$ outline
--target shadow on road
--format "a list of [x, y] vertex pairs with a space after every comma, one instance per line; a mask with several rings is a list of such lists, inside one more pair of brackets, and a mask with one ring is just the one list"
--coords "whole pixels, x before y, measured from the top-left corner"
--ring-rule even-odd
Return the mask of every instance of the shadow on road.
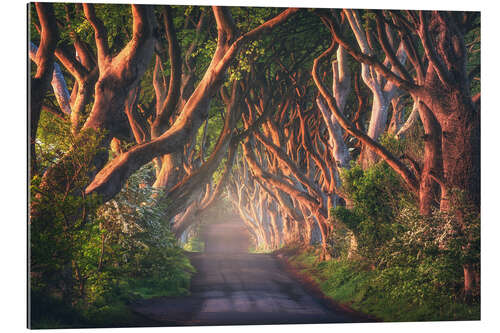
[[205, 253], [191, 253], [190, 258], [197, 271], [192, 281], [192, 293], [189, 297], [175, 298], [162, 297], [138, 302], [131, 307], [135, 312], [158, 323], [158, 326], [227, 325], [333, 323], [360, 322], [359, 317], [355, 318], [351, 314], [330, 309], [313, 296], [307, 293], [302, 286], [287, 273], [273, 256], [268, 254], [248, 254], [249, 241], [248, 233], [242, 221], [237, 218], [229, 220], [207, 225], [201, 236], [205, 243]]

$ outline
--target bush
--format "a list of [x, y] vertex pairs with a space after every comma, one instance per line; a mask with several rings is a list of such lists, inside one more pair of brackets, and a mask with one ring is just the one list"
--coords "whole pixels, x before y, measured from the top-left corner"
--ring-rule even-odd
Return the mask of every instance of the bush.
[[402, 204], [411, 199], [402, 186], [399, 176], [385, 163], [379, 163], [364, 171], [359, 165], [355, 164], [349, 169], [342, 172], [342, 182], [344, 191], [350, 199], [352, 208], [338, 207], [332, 210], [334, 233], [338, 231], [343, 235], [336, 234], [337, 244], [333, 244], [335, 256], [347, 251], [341, 246], [348, 246], [351, 241], [342, 241], [342, 237], [346, 237], [350, 233], [345, 231], [344, 227], [348, 229], [357, 240], [359, 254], [367, 258], [377, 259], [380, 247], [394, 236], [398, 226], [394, 224], [395, 217]]
[[184, 252], [177, 244], [176, 238], [163, 218], [163, 214], [168, 206], [163, 193], [148, 185], [148, 179], [153, 176], [153, 167], [151, 164], [142, 168], [129, 178], [126, 185], [116, 197], [99, 208], [93, 222], [93, 226], [99, 226], [99, 244], [94, 244], [86, 251], [80, 253], [80, 260], [90, 259], [84, 269], [84, 274], [89, 277], [86, 293], [86, 304], [99, 306], [107, 304], [119, 294], [124, 298], [148, 296], [165, 296], [182, 295], [188, 293], [190, 277], [194, 270]]
[[38, 176], [34, 176], [31, 181], [30, 194], [32, 213], [29, 226], [31, 288], [49, 294], [61, 295], [65, 302], [69, 302], [75, 295], [74, 274], [78, 264], [75, 260], [79, 253], [83, 251], [92, 237], [92, 232], [96, 230], [89, 222], [90, 215], [99, 206], [99, 198], [95, 196], [87, 196], [83, 193], [91, 170], [89, 156], [93, 152], [97, 151], [102, 135], [88, 129], [77, 139], [68, 134], [72, 141], [70, 150], [66, 155], [57, 157], [51, 156], [50, 166], [53, 177], [43, 180]]
[[[480, 231], [479, 215], [467, 202], [463, 192], [452, 190], [448, 194], [452, 209], [447, 212], [436, 210], [429, 216], [421, 216], [416, 204], [409, 195], [404, 193], [397, 175], [383, 162], [365, 170], [355, 165], [349, 170], [344, 171], [342, 175], [344, 189], [352, 201], [352, 208], [338, 207], [332, 211], [333, 222], [332, 253], [339, 262], [332, 266], [329, 278], [333, 279], [328, 288], [337, 289], [336, 296], [344, 297], [343, 291], [349, 290], [350, 297], [361, 297], [358, 288], [370, 290], [378, 297], [383, 294], [387, 308], [400, 314], [394, 316], [379, 309], [379, 315], [396, 320], [432, 320], [475, 319], [479, 318], [479, 286], [477, 286], [469, 305], [464, 304], [461, 292], [464, 283], [463, 265], [471, 265], [478, 273], [480, 260]], [[358, 267], [348, 255], [352, 250], [352, 236], [357, 242], [357, 252], [362, 256], [356, 257], [374, 272], [368, 273]], [[401, 314], [397, 307], [404, 307], [413, 314]], [[366, 308], [382, 306], [374, 303]], [[351, 285], [355, 281], [355, 287]]]
[[[74, 326], [76, 320], [82, 325], [90, 325], [116, 317], [125, 303], [138, 297], [186, 295], [189, 291], [189, 282], [194, 269], [162, 216], [168, 205], [163, 193], [152, 188], [149, 181], [154, 172], [151, 165], [145, 166], [132, 176], [116, 198], [100, 206], [98, 197], [82, 195], [90, 172], [89, 150], [95, 151], [99, 137], [91, 133], [61, 160], [55, 160], [58, 176], [72, 179], [67, 191], [59, 191], [58, 186], [50, 194], [44, 190], [39, 177], [32, 178], [31, 197], [38, 213], [32, 217], [30, 228], [30, 283], [33, 313], [31, 320], [33, 326], [46, 327]], [[57, 309], [71, 309], [80, 315], [76, 319]], [[57, 300], [46, 304], [45, 300]], [[121, 311], [122, 315], [127, 316], [127, 312]]]
[[[476, 320], [480, 318], [480, 303], [465, 304], [462, 299], [457, 296], [453, 288], [445, 283], [435, 284], [436, 272], [442, 271], [447, 264], [441, 267], [429, 267], [439, 263], [428, 258], [416, 264], [372, 267], [366, 260], [349, 260], [345, 257], [328, 261], [318, 261], [318, 255], [312, 250], [288, 254], [289, 262], [294, 266], [317, 281], [323, 293], [336, 301], [347, 305], [354, 309], [374, 316], [385, 321]], [[289, 253], [285, 248], [282, 253]], [[435, 273], [429, 272], [433, 269]]]

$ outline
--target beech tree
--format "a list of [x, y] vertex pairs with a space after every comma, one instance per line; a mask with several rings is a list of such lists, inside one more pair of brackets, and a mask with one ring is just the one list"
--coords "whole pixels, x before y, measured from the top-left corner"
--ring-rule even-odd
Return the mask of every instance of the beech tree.
[[[429, 214], [435, 206], [435, 197], [440, 197], [438, 207], [443, 211], [451, 211], [450, 196], [454, 188], [468, 193], [467, 200], [478, 209], [478, 136], [479, 94], [471, 98], [469, 81], [471, 76], [477, 74], [477, 68], [466, 71], [467, 54], [465, 44], [465, 36], [476, 28], [477, 17], [475, 13], [467, 13], [460, 16], [442, 12], [416, 12], [374, 11], [365, 17], [366, 22], [362, 23], [359, 14], [351, 10], [345, 10], [340, 13], [319, 11], [318, 15], [331, 33], [332, 41], [330, 47], [314, 61], [312, 76], [321, 96], [316, 100], [325, 124], [318, 124], [329, 133], [328, 145], [321, 147], [316, 146], [316, 153], [310, 156], [324, 156], [321, 149], [330, 146], [330, 155], [335, 164], [348, 167], [349, 156], [344, 140], [351, 136], [362, 144], [361, 161], [366, 163], [365, 152], [378, 155], [398, 173], [418, 199], [422, 214]], [[326, 218], [321, 208], [328, 207], [322, 198], [330, 196], [328, 190], [320, 189], [303, 176], [311, 171], [309, 161], [294, 144], [293, 132], [269, 134], [268, 140], [262, 134], [286, 127], [270, 124], [255, 134], [255, 140], [248, 139], [242, 147], [246, 161], [245, 168], [252, 170], [253, 176], [259, 179], [258, 184], [250, 187], [254, 191], [269, 192], [267, 196], [248, 193], [249, 197], [279, 202], [281, 207], [293, 206], [283, 213], [305, 227], [305, 217]], [[407, 124], [399, 125], [403, 132], [417, 120], [421, 119], [424, 130], [424, 155], [420, 162], [410, 155], [394, 155], [377, 141], [381, 132], [388, 128], [388, 114], [391, 104], [393, 115], [402, 110], [397, 101], [404, 93], [413, 106]], [[349, 91], [349, 70], [344, 52], [361, 65], [361, 76], [371, 91], [373, 98], [371, 116], [366, 134], [359, 124], [359, 114], [346, 114], [343, 110]], [[238, 208], [246, 220], [259, 220], [248, 203], [252, 200], [241, 199], [245, 192], [235, 183], [234, 193]], [[321, 62], [336, 53], [337, 57], [332, 66], [332, 90], [327, 88], [320, 73]], [[456, 134], [462, 139], [467, 137], [467, 144], [461, 145], [461, 156], [467, 156], [457, 165], [450, 155], [452, 151], [457, 152], [458, 146], [449, 140], [457, 140]], [[475, 274], [467, 263], [464, 267], [464, 288], [467, 293], [472, 287]], [[254, 233], [260, 243], [270, 219], [263, 214], [260, 218], [261, 231]], [[347, 19], [354, 38], [345, 37], [346, 29], [340, 26], [340, 21]], [[463, 165], [468, 160], [468, 170], [475, 170], [466, 177], [463, 172], [456, 173], [459, 165]], [[457, 122], [452, 132], [443, 131], [443, 126], [452, 130], [449, 120], [459, 116], [463, 125]], [[273, 189], [282, 189], [291, 199], [288, 204]], [[440, 39], [430, 40], [429, 29], [440, 32]], [[454, 86], [443, 78], [455, 76], [460, 78]], [[466, 95], [470, 100], [459, 105], [452, 101], [461, 100]], [[270, 161], [264, 153], [259, 153], [263, 148], [273, 156]], [[457, 213], [465, 232], [467, 222]], [[334, 191], [336, 195], [342, 194], [339, 186]], [[272, 167], [278, 163], [282, 164], [279, 170]], [[294, 147], [283, 152], [283, 146]], [[382, 62], [378, 60], [381, 54], [386, 59]], [[318, 162], [316, 166], [320, 170], [323, 163]], [[324, 173], [324, 179], [329, 179], [330, 174]], [[364, 100], [358, 91], [358, 100]], [[295, 155], [300, 157], [294, 161], [291, 157]], [[248, 176], [240, 175], [238, 179], [244, 179]], [[454, 60], [462, 64], [458, 68]], [[439, 102], [436, 91], [440, 91]], [[341, 128], [348, 134], [343, 136]], [[287, 143], [279, 139], [286, 137]], [[373, 29], [362, 28], [372, 25]], [[312, 129], [308, 123], [309, 134]], [[463, 110], [469, 104], [468, 111]]]
[[[77, 125], [79, 114], [90, 100], [90, 93], [95, 69], [90, 70], [91, 60], [94, 56], [99, 75], [95, 85], [94, 98], [91, 110], [80, 131], [93, 130], [97, 132], [105, 133], [100, 144], [104, 149], [97, 151], [93, 158], [92, 164], [98, 171], [107, 161], [107, 148], [114, 137], [120, 138], [127, 137], [129, 133], [129, 129], [126, 116], [123, 110], [129, 91], [134, 90], [138, 85], [152, 55], [154, 44], [153, 32], [156, 25], [152, 7], [132, 5], [133, 29], [132, 38], [128, 44], [116, 54], [112, 54], [108, 44], [107, 31], [101, 20], [97, 16], [93, 4], [82, 4], [85, 17], [94, 29], [94, 36], [96, 43], [96, 54], [91, 54], [83, 43], [75, 42], [75, 48], [80, 58], [81, 62], [69, 53], [59, 50], [58, 57], [62, 62], [76, 78], [76, 83], [72, 92], [75, 96], [71, 117], [74, 132], [78, 131]], [[51, 188], [62, 188], [66, 186], [65, 179], [59, 177], [60, 171], [57, 167], [64, 163], [64, 158], [45, 172], [42, 187], [50, 193]]]
[[30, 126], [30, 158], [31, 174], [37, 174], [35, 148], [35, 143], [38, 126], [43, 100], [53, 74], [54, 64], [54, 52], [58, 39], [58, 30], [55, 19], [53, 8], [51, 4], [36, 3], [36, 9], [40, 25], [40, 43], [38, 49], [33, 51], [34, 55], [32, 56], [37, 66], [36, 72], [34, 76], [30, 81], [30, 110], [29, 114]]
[[[363, 49], [359, 50], [343, 36], [336, 20], [324, 17], [330, 26], [334, 41], [347, 50], [353, 58], [363, 64], [367, 64], [399, 88], [418, 98], [420, 115], [426, 131], [424, 164], [421, 173], [416, 175], [382, 149], [376, 143], [351, 129], [352, 125], [344, 121], [340, 122], [345, 129], [349, 130], [392, 166], [415, 192], [418, 186], [421, 209], [423, 213], [430, 212], [431, 201], [438, 183], [441, 192], [440, 208], [445, 211], [451, 209], [449, 202], [450, 189], [456, 188], [465, 192], [468, 200], [479, 210], [479, 103], [480, 95], [470, 96], [470, 79], [466, 64], [468, 60], [464, 37], [469, 31], [477, 27], [477, 13], [456, 15], [446, 12], [402, 12], [390, 11], [388, 12], [375, 12], [375, 21], [377, 28], [377, 41], [390, 63], [391, 69]], [[397, 29], [413, 69], [413, 76], [398, 58], [393, 46], [389, 42], [388, 30], [383, 28], [387, 23]], [[337, 108], [334, 97], [316, 80], [321, 92], [332, 109]], [[472, 288], [472, 267], [464, 266], [465, 286], [466, 292]], [[425, 62], [419, 57], [418, 46], [424, 50]], [[342, 114], [336, 109], [335, 114], [338, 120], [342, 120]], [[348, 17], [350, 12], [344, 10]], [[434, 32], [431, 38], [430, 30]]]
[[[320, 244], [322, 260], [330, 258], [340, 228], [350, 228], [350, 257], [354, 257], [359, 240], [353, 231], [359, 221], [339, 227], [338, 208], [351, 217], [362, 200], [348, 191], [344, 180], [355, 173], [380, 171], [380, 165], [395, 173], [406, 200], [416, 204], [424, 222], [435, 217], [436, 211], [453, 216], [460, 226], [457, 237], [467, 239], [462, 246], [463, 258], [474, 245], [469, 230], [480, 206], [480, 84], [478, 56], [480, 50], [479, 13], [460, 12], [377, 10], [286, 9], [126, 5], [111, 8], [102, 5], [37, 5], [30, 56], [37, 69], [32, 72], [30, 109], [32, 146], [36, 143], [38, 120], [42, 111], [70, 125], [75, 144], [45, 170], [36, 170], [34, 148], [31, 152], [32, 171], [43, 173], [40, 190], [47, 199], [52, 191], [77, 192], [67, 171], [74, 153], [90, 132], [96, 133], [98, 147], [87, 155], [89, 173], [81, 197], [98, 196], [104, 204], [123, 190], [127, 180], [145, 165], [154, 166], [154, 177], [146, 181], [166, 203], [162, 218], [180, 240], [199, 222], [198, 215], [225, 194], [252, 234], [257, 248], [271, 250], [298, 242], [305, 246]], [[478, 263], [463, 259], [464, 293], [469, 294], [478, 282]], [[33, 204], [32, 217], [42, 214]]]
[[117, 193], [126, 178], [140, 166], [160, 155], [172, 153], [179, 149], [182, 145], [200, 126], [204, 117], [210, 97], [220, 85], [226, 69], [244, 43], [257, 37], [263, 32], [272, 28], [285, 20], [297, 10], [290, 9], [237, 38], [234, 24], [227, 8], [214, 7], [214, 15], [216, 20], [218, 33], [217, 46], [210, 64], [204, 76], [184, 106], [181, 115], [165, 133], [147, 143], [138, 146], [121, 155], [100, 171], [87, 189], [87, 193], [95, 192], [101, 195], [106, 199]]

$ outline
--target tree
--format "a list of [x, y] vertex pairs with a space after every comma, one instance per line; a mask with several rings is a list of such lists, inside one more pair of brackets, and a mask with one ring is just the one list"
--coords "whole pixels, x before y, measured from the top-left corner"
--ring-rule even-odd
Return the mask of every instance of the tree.
[[[404, 202], [417, 203], [423, 224], [437, 216], [436, 210], [452, 215], [460, 226], [457, 238], [465, 239], [462, 248], [465, 293], [473, 289], [477, 262], [467, 257], [477, 244], [471, 235], [479, 212], [479, 117], [480, 113], [479, 46], [479, 17], [478, 13], [428, 11], [292, 9], [177, 6], [37, 4], [38, 21], [33, 20], [31, 57], [38, 70], [32, 72], [33, 84], [40, 86], [31, 99], [32, 143], [38, 142], [41, 180], [38, 196], [31, 208], [34, 223], [51, 215], [44, 207], [53, 192], [84, 198], [99, 197], [104, 205], [125, 189], [128, 179], [145, 166], [153, 166], [151, 177], [144, 178], [143, 186], [156, 188], [151, 199], [163, 199], [162, 220], [181, 240], [199, 223], [199, 214], [226, 192], [260, 248], [273, 249], [296, 241], [305, 246], [320, 244], [322, 260], [334, 253], [336, 232], [342, 214], [352, 235], [352, 244], [364, 249], [383, 248], [390, 235], [400, 235], [389, 222], [398, 218]], [[49, 125], [71, 128], [72, 134], [55, 144]], [[95, 149], [87, 150], [84, 163], [74, 163], [89, 137], [97, 139]], [[380, 204], [380, 195], [390, 187], [394, 203]], [[82, 212], [77, 209], [68, 218], [68, 226], [77, 225]], [[388, 179], [376, 176], [389, 169], [393, 171]]]
[[213, 10], [217, 25], [218, 36], [217, 41], [217, 46], [209, 66], [200, 82], [184, 106], [180, 115], [168, 130], [151, 141], [137, 146], [122, 154], [112, 161], [98, 173], [92, 183], [87, 187], [87, 193], [99, 193], [105, 200], [111, 198], [121, 187], [125, 179], [142, 165], [158, 156], [174, 153], [182, 148], [184, 143], [192, 137], [205, 118], [210, 98], [223, 82], [223, 75], [241, 47], [247, 42], [252, 40], [281, 23], [298, 10], [289, 9], [248, 32], [238, 36], [228, 8], [213, 7]]
[[40, 25], [40, 43], [37, 51], [34, 57], [37, 68], [35, 75], [30, 81], [30, 110], [29, 114], [30, 124], [30, 158], [30, 170], [32, 175], [37, 174], [35, 148], [35, 143], [38, 125], [43, 99], [49, 85], [53, 71], [54, 65], [54, 52], [58, 39], [58, 31], [54, 15], [53, 8], [51, 4], [36, 3], [35, 5]]
[[[408, 11], [404, 14], [396, 11], [390, 11], [386, 13], [376, 12], [377, 40], [392, 67], [390, 68], [363, 50], [359, 51], [341, 35], [341, 30], [335, 20], [324, 18], [329, 22], [334, 40], [347, 50], [360, 63], [369, 65], [400, 89], [405, 90], [419, 100], [420, 117], [426, 131], [424, 167], [420, 177], [419, 193], [422, 213], [429, 212], [431, 201], [435, 187], [432, 182], [438, 183], [441, 188], [441, 199], [440, 206], [443, 211], [451, 210], [447, 189], [456, 188], [465, 192], [468, 200], [479, 210], [479, 106], [478, 101], [481, 95], [471, 96], [469, 74], [467, 70], [467, 51], [465, 45], [465, 35], [477, 26], [477, 13], [464, 13], [460, 15], [447, 12], [416, 12]], [[393, 167], [415, 191], [418, 184], [416, 176], [372, 142], [359, 133], [352, 131], [360, 139], [366, 140], [366, 144]], [[414, 69], [413, 77], [398, 58], [389, 42], [388, 31], [382, 28], [385, 24], [390, 24], [398, 30], [407, 54]], [[465, 284], [465, 291], [469, 292], [472, 287], [470, 267], [464, 266]], [[422, 48], [428, 65], [426, 69], [418, 53], [418, 47]], [[344, 121], [342, 125], [346, 130], [353, 126]], [[329, 107], [334, 108], [335, 100], [328, 96], [330, 100]], [[330, 95], [321, 86], [322, 96]], [[341, 112], [335, 112], [336, 116], [341, 119]], [[436, 32], [431, 38], [430, 30]], [[465, 228], [466, 221], [462, 221]], [[459, 214], [458, 219], [463, 219]]]

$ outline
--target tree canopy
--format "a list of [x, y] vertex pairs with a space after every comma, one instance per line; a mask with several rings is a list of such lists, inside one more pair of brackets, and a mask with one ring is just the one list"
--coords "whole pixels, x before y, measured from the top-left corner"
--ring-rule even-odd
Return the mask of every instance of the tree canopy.
[[[172, 255], [154, 240], [173, 245], [177, 239], [184, 240], [199, 226], [199, 216], [223, 199], [236, 210], [246, 224], [258, 248], [276, 249], [288, 244], [320, 244], [322, 260], [346, 254], [365, 258], [378, 265], [386, 265], [398, 238], [413, 256], [416, 243], [430, 241], [444, 262], [453, 256], [451, 267], [458, 275], [466, 295], [473, 294], [479, 283], [480, 136], [480, 14], [476, 12], [177, 6], [172, 5], [46, 4], [30, 4], [30, 153], [32, 272], [45, 272], [52, 286], [61, 267], [68, 270], [67, 284], [76, 285], [81, 297], [87, 293], [83, 282], [96, 277], [108, 259], [135, 273], [128, 262], [120, 263], [121, 252], [142, 258], [144, 275], [154, 262], [151, 254]], [[406, 239], [419, 226], [425, 226], [434, 239]], [[171, 264], [179, 271], [189, 270], [185, 261]], [[65, 287], [68, 295], [76, 293], [74, 287]], [[112, 243], [130, 250], [118, 250]]]

